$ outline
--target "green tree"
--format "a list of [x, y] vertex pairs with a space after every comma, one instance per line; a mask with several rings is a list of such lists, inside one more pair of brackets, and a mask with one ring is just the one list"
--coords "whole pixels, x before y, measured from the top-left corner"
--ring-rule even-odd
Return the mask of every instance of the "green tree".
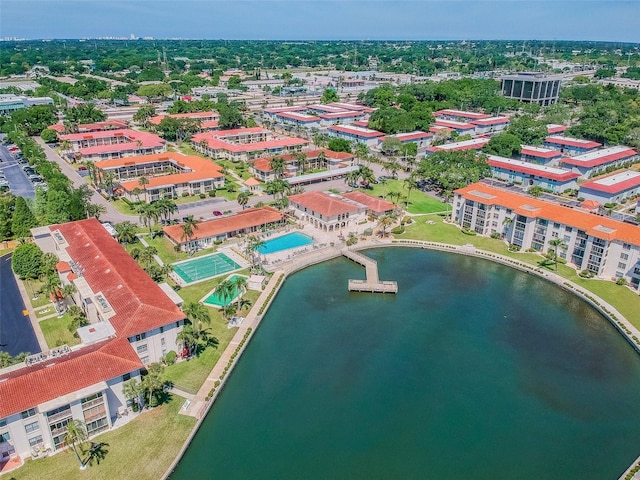
[[245, 191], [238, 193], [237, 200], [238, 204], [242, 207], [243, 211], [247, 204], [250, 196], [249, 192]]
[[276, 179], [280, 179], [284, 172], [286, 163], [284, 159], [278, 156], [274, 156], [269, 162], [269, 166], [274, 173]]
[[364, 187], [368, 189], [369, 185], [375, 181], [375, 174], [371, 168], [363, 165], [359, 165], [357, 172], [357, 178]]
[[86, 464], [82, 460], [78, 452], [78, 448], [81, 448], [83, 443], [87, 441], [88, 437], [86, 426], [82, 421], [73, 418], [66, 426], [66, 433], [64, 439], [64, 444], [70, 447], [76, 456], [82, 470], [86, 468]]
[[135, 410], [139, 408], [144, 391], [142, 384], [134, 378], [133, 378], [123, 383], [123, 394], [127, 400], [131, 402], [134, 405], [136, 405]]
[[147, 97], [151, 102], [161, 100], [161, 99], [170, 97], [173, 93], [173, 90], [170, 85], [162, 83], [162, 84], [143, 85], [139, 87], [136, 93], [139, 96], [143, 97]]
[[116, 239], [121, 243], [128, 244], [133, 243], [136, 237], [136, 226], [129, 221], [125, 221], [118, 223], [114, 224], [114, 228], [116, 231]]
[[192, 237], [193, 237], [195, 232], [198, 228], [199, 221], [194, 218], [192, 214], [185, 219], [185, 220], [181, 226], [182, 230], [182, 234], [181, 238], [184, 242], [184, 240], [191, 241]]
[[217, 296], [221, 298], [223, 306], [227, 306], [237, 293], [236, 288], [233, 282], [229, 280], [225, 280], [218, 284], [214, 290], [214, 292]]
[[237, 312], [239, 312], [241, 307], [240, 306], [240, 301], [242, 297], [246, 291], [247, 285], [247, 277], [238, 275], [237, 274], [232, 281], [234, 289], [236, 296], [236, 300]]
[[56, 131], [50, 128], [43, 129], [40, 135], [43, 141], [47, 143], [53, 143], [57, 141], [58, 139], [58, 135]]
[[559, 238], [554, 238], [549, 241], [549, 245], [553, 248], [549, 252], [552, 257], [552, 261], [554, 262], [556, 272], [558, 269], [558, 250], [567, 250], [567, 244], [563, 239]]
[[15, 204], [15, 208], [13, 213], [12, 226], [13, 233], [20, 238], [30, 237], [31, 235], [30, 229], [36, 227], [38, 223], [33, 213], [27, 204], [24, 198], [20, 196], [21, 197], [16, 197]]
[[446, 152], [436, 152], [420, 162], [416, 172], [418, 178], [428, 179], [434, 183], [441, 193], [454, 190], [475, 182], [490, 175], [491, 171], [484, 155], [477, 158], [475, 151], [468, 151]]
[[483, 146], [482, 151], [487, 154], [495, 155], [508, 158], [511, 158], [521, 153], [521, 146], [520, 139], [516, 136], [510, 133], [502, 133], [491, 137], [488, 143]]
[[321, 103], [325, 104], [335, 102], [339, 102], [340, 100], [338, 95], [335, 89], [332, 89], [328, 88], [323, 91], [323, 93], [321, 97]]
[[18, 246], [12, 255], [11, 261], [12, 263], [12, 268], [15, 274], [22, 279], [37, 279], [42, 273], [44, 255], [41, 249], [35, 244], [31, 243], [27, 243]]
[[328, 149], [337, 152], [344, 152], [351, 153], [351, 144], [348, 140], [340, 138], [331, 138], [328, 142]]
[[153, 363], [147, 366], [147, 372], [142, 381], [142, 387], [146, 395], [148, 395], [148, 400], [147, 405], [151, 407], [155, 406], [152, 398], [157, 397], [157, 393], [161, 392], [164, 387], [164, 382], [162, 378], [162, 375], [164, 368], [160, 363]]
[[187, 302], [183, 307], [183, 311], [192, 324], [197, 324], [198, 331], [202, 331], [202, 323], [210, 324], [211, 320], [208, 309], [203, 305], [197, 302]]
[[146, 127], [148, 126], [148, 122], [150, 118], [156, 115], [156, 108], [152, 105], [142, 105], [136, 112], [133, 117], [134, 121], [139, 123]]

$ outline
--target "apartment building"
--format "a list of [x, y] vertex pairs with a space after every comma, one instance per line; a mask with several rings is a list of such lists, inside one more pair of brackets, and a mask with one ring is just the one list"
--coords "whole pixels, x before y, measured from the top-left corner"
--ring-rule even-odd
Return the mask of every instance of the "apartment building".
[[569, 189], [577, 189], [577, 179], [581, 176], [569, 170], [512, 159], [493, 155], [489, 155], [487, 161], [491, 169], [493, 177], [527, 186], [534, 186], [549, 190], [555, 193], [561, 193]]
[[454, 192], [453, 209], [453, 219], [459, 225], [486, 236], [498, 233], [508, 242], [525, 250], [531, 248], [540, 252], [547, 252], [553, 239], [562, 239], [566, 247], [559, 249], [558, 255], [579, 270], [587, 270], [596, 276], [605, 279], [625, 278], [636, 291], [640, 282], [640, 227], [577, 209], [553, 204], [534, 198], [481, 183], [475, 183]]
[[82, 160], [95, 162], [104, 160], [159, 153], [166, 151], [166, 142], [157, 135], [146, 132], [141, 132], [129, 129], [122, 129], [118, 130], [104, 130], [82, 133], [60, 135], [60, 142], [69, 141], [73, 153], [80, 155]]

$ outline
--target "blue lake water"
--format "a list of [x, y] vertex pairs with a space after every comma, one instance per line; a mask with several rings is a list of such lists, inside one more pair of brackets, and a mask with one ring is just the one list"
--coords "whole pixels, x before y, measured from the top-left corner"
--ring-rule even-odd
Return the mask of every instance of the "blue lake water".
[[611, 325], [584, 302], [539, 278], [483, 260], [446, 253], [404, 249], [388, 249], [365, 252], [378, 261], [381, 278], [399, 281], [397, 296], [348, 293], [347, 279], [364, 277], [364, 269], [342, 258], [303, 270], [288, 279], [171, 479], [215, 478], [234, 479], [518, 479], [523, 480], [616, 479], [640, 453], [640, 418], [635, 414], [640, 400], [640, 358]]

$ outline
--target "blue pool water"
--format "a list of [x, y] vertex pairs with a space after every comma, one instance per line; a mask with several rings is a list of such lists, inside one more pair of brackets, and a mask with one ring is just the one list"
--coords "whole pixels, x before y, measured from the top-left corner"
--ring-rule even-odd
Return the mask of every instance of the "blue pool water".
[[294, 232], [269, 240], [265, 241], [263, 246], [258, 249], [261, 254], [268, 254], [276, 252], [312, 244], [314, 242], [313, 238], [298, 232]]

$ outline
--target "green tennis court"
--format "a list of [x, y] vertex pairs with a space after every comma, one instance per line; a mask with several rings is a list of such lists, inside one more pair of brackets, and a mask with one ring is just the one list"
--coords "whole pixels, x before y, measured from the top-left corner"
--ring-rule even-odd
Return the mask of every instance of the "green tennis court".
[[235, 262], [225, 254], [219, 252], [213, 254], [196, 258], [172, 264], [174, 271], [185, 283], [189, 284], [221, 275], [241, 268], [241, 266]]

